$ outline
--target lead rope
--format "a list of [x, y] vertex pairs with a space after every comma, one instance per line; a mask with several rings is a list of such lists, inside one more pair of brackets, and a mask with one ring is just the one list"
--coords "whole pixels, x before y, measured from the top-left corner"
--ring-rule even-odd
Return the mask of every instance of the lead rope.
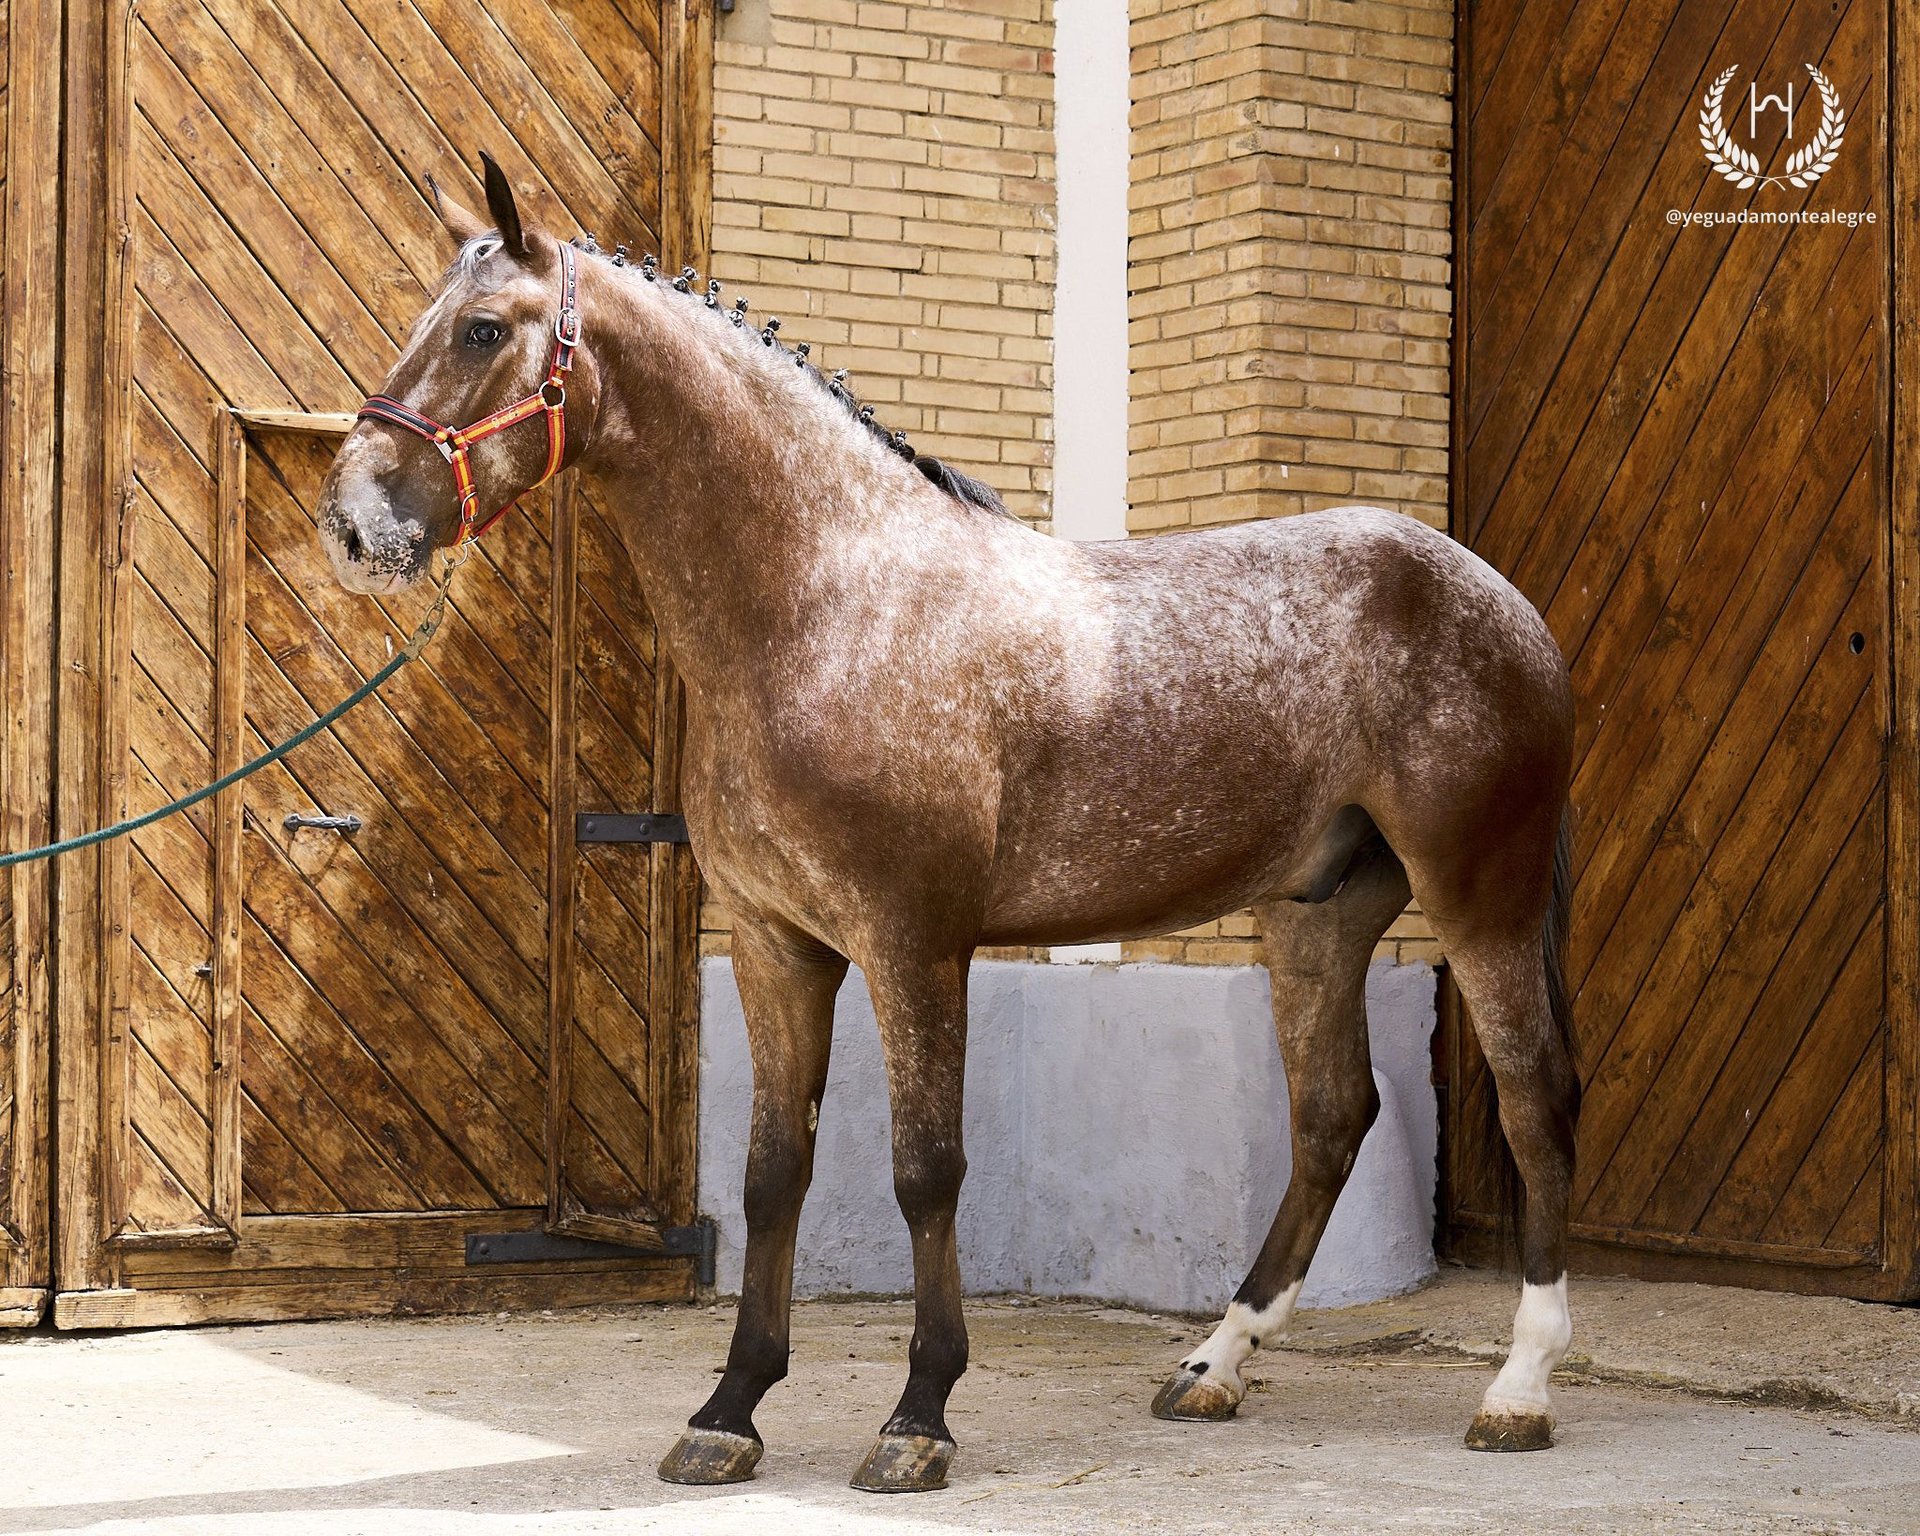
[[449, 558], [436, 582], [436, 593], [425, 617], [404, 646], [381, 669], [341, 703], [285, 741], [210, 784], [154, 810], [104, 828], [41, 847], [0, 855], [0, 868], [50, 858], [124, 836], [199, 803], [277, 761], [331, 725], [379, 689], [404, 666], [418, 657], [437, 631], [445, 614], [454, 574], [474, 547], [468, 542], [459, 554]]

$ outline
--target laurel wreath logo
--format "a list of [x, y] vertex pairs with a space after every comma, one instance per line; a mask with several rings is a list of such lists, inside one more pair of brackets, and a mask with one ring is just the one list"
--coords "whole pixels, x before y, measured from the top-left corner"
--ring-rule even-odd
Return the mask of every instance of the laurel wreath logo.
[[1835, 87], [1817, 67], [1809, 64], [1808, 69], [1822, 100], [1821, 124], [1815, 135], [1789, 157], [1783, 176], [1765, 175], [1755, 154], [1732, 138], [1723, 124], [1722, 109], [1725, 93], [1739, 66], [1730, 66], [1715, 79], [1704, 98], [1699, 121], [1700, 140], [1708, 162], [1718, 174], [1742, 189], [1786, 182], [1798, 188], [1809, 188], [1831, 168], [1844, 141], [1846, 117]]

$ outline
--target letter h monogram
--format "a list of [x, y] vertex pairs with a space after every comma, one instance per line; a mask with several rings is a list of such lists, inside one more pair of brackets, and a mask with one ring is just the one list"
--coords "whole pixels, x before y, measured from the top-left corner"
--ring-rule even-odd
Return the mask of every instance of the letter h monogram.
[[1758, 138], [1758, 115], [1769, 108], [1779, 108], [1786, 118], [1786, 138], [1790, 141], [1793, 137], [1793, 87], [1790, 83], [1786, 89], [1784, 100], [1776, 94], [1761, 99], [1756, 84], [1749, 84], [1749, 140]]

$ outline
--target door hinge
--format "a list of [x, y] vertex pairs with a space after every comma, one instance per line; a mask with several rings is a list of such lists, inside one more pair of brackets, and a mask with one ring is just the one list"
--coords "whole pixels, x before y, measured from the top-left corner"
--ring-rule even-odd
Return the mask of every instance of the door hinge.
[[684, 816], [667, 813], [629, 813], [584, 812], [576, 814], [576, 843], [688, 843], [688, 835]]

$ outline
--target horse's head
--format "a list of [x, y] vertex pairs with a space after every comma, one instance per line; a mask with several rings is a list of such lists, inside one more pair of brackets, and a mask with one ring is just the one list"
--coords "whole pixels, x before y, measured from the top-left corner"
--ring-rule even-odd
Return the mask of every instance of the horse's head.
[[578, 333], [577, 309], [566, 315], [576, 274], [575, 254], [551, 237], [523, 226], [508, 182], [491, 158], [483, 156], [490, 227], [434, 190], [441, 219], [460, 247], [434, 300], [414, 326], [401, 357], [346, 438], [321, 490], [319, 517], [322, 540], [340, 582], [352, 592], [387, 593], [406, 588], [426, 573], [434, 550], [458, 544], [581, 449], [597, 392], [591, 365], [568, 344]]

